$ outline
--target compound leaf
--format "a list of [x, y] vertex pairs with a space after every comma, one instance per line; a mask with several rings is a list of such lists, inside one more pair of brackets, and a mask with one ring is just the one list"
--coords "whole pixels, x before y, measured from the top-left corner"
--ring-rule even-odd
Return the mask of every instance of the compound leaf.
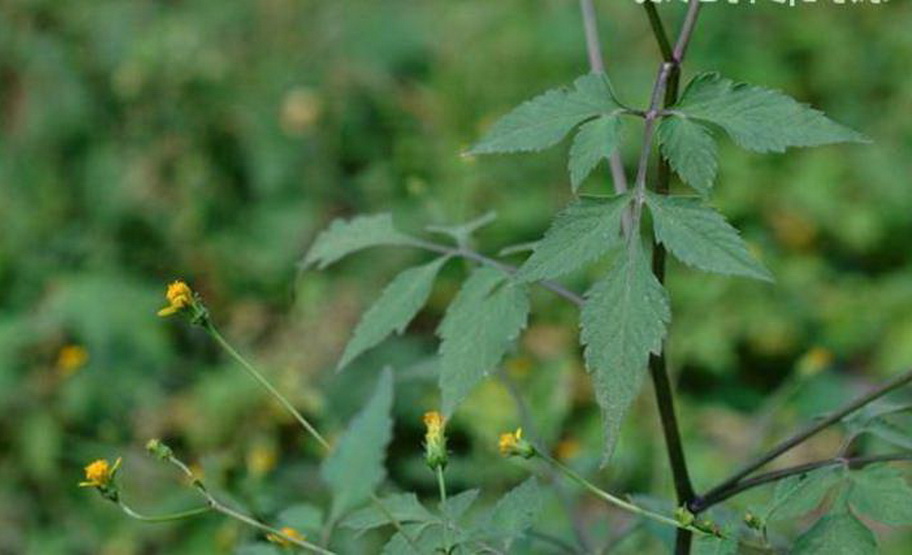
[[551, 90], [522, 104], [496, 122], [484, 137], [466, 153], [471, 154], [501, 153], [540, 150], [552, 146], [561, 140], [577, 125], [586, 120], [599, 115], [613, 116], [624, 110], [614, 98], [608, 79], [604, 74], [589, 74], [576, 79], [572, 89], [562, 88]]
[[393, 401], [393, 379], [391, 370], [387, 368], [382, 372], [373, 395], [364, 407], [354, 418], [329, 456], [324, 460], [321, 470], [321, 477], [329, 487], [333, 497], [330, 521], [334, 521], [341, 515], [365, 501], [385, 477], [384, 463], [386, 448], [391, 439], [393, 422], [390, 415]]
[[401, 334], [425, 303], [431, 292], [434, 281], [440, 269], [449, 258], [443, 257], [426, 264], [408, 269], [399, 274], [384, 290], [379, 298], [364, 315], [355, 329], [353, 336], [347, 345], [337, 368], [342, 369], [363, 352], [377, 345], [393, 332]]
[[823, 113], [803, 104], [780, 92], [744, 84], [737, 84], [715, 73], [707, 73], [696, 76], [688, 86], [675, 108], [688, 117], [716, 124], [726, 131], [738, 145], [749, 150], [760, 152], [782, 152], [788, 147], [815, 146], [843, 142], [868, 142], [864, 136], [827, 118]]
[[712, 187], [717, 171], [717, 146], [709, 129], [693, 120], [674, 116], [663, 118], [658, 128], [657, 135], [663, 155], [683, 181], [705, 196]]
[[597, 398], [602, 410], [605, 439], [604, 462], [612, 454], [623, 418], [640, 390], [650, 352], [659, 353], [671, 314], [666, 292], [652, 273], [641, 247], [637, 241], [611, 271], [588, 292], [581, 316], [581, 340], [585, 347], [585, 356], [588, 370], [592, 373]]
[[722, 215], [703, 203], [702, 198], [659, 195], [647, 192], [647, 202], [654, 219], [656, 237], [679, 259], [685, 263], [706, 271], [724, 274], [739, 275], [772, 282], [772, 277], [768, 270], [751, 255], [736, 229], [727, 223]]
[[831, 468], [824, 468], [807, 473], [788, 477], [777, 482], [772, 498], [767, 506], [764, 520], [771, 521], [790, 520], [803, 515], [817, 508], [821, 503], [826, 495], [840, 479], [840, 475]]
[[569, 155], [569, 168], [572, 190], [576, 192], [585, 179], [595, 168], [601, 160], [609, 158], [618, 146], [621, 136], [620, 132], [621, 124], [620, 118], [616, 116], [601, 116], [581, 125], [573, 141]]
[[541, 490], [536, 479], [533, 476], [503, 496], [491, 510], [481, 519], [480, 528], [474, 536], [479, 537], [488, 537], [507, 542], [518, 536], [534, 524], [543, 506]]
[[350, 220], [335, 219], [328, 228], [319, 234], [301, 264], [302, 268], [308, 268], [315, 264], [322, 269], [348, 255], [366, 248], [377, 246], [413, 245], [414, 239], [398, 231], [394, 226], [391, 214], [383, 213], [366, 216], [358, 216]]
[[[379, 500], [385, 510], [400, 523], [413, 522], [426, 522], [438, 520], [431, 512], [422, 505], [414, 493], [405, 493], [389, 495]], [[361, 532], [393, 523], [390, 517], [379, 508], [373, 506], [369, 506], [352, 513], [345, 518], [341, 525], [345, 527], [354, 529]]]
[[793, 553], [797, 555], [870, 555], [877, 553], [876, 537], [864, 524], [848, 511], [841, 511], [824, 516], [809, 530], [798, 539], [794, 547]]
[[472, 273], [448, 308], [437, 332], [442, 341], [440, 349], [440, 386], [442, 393], [443, 413], [450, 414], [478, 382], [486, 376], [500, 361], [507, 349], [525, 326], [529, 309], [529, 303], [525, 287], [508, 279], [504, 272], [488, 267], [480, 267]]
[[851, 487], [848, 497], [848, 501], [857, 512], [864, 516], [884, 524], [896, 526], [912, 524], [912, 490], [901, 472], [894, 468], [886, 465], [873, 465], [850, 473]]
[[521, 267], [515, 276], [517, 280], [529, 282], [552, 278], [575, 270], [607, 252], [622, 242], [620, 231], [622, 218], [631, 197], [627, 193], [610, 198], [583, 198], [574, 202], [558, 214], [542, 240], [537, 243], [533, 254]]

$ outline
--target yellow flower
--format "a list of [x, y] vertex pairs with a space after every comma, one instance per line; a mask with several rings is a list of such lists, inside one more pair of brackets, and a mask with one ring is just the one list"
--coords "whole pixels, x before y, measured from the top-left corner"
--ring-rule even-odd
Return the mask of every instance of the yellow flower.
[[84, 366], [87, 362], [89, 357], [88, 351], [83, 347], [79, 345], [66, 345], [60, 349], [57, 359], [56, 366], [60, 375], [65, 376], [69, 376], [77, 370]]
[[118, 458], [112, 467], [106, 459], [99, 459], [94, 461], [85, 467], [85, 481], [79, 483], [79, 487], [88, 487], [105, 488], [110, 485], [121, 463], [121, 458]]
[[533, 446], [527, 441], [522, 438], [522, 428], [518, 428], [514, 433], [504, 433], [500, 435], [498, 445], [500, 453], [505, 456], [519, 456], [523, 458], [531, 458], [535, 453]]
[[169, 306], [165, 307], [158, 311], [158, 315], [163, 317], [172, 315], [185, 308], [193, 304], [193, 292], [187, 284], [179, 280], [171, 283], [167, 289], [166, 296]]
[[429, 467], [433, 469], [446, 467], [447, 461], [447, 454], [445, 430], [445, 420], [441, 413], [434, 411], [425, 412], [423, 419], [426, 427], [425, 444], [425, 459]]
[[282, 535], [274, 534], [273, 533], [267, 534], [267, 540], [283, 547], [290, 547], [294, 543], [285, 538], [287, 537], [300, 542], [306, 541], [306, 537], [293, 528], [289, 527], [284, 527], [279, 530]]
[[512, 450], [516, 447], [518, 443], [522, 438], [522, 428], [518, 428], [514, 433], [505, 433], [501, 434], [498, 442], [500, 453], [506, 456], [510, 455]]

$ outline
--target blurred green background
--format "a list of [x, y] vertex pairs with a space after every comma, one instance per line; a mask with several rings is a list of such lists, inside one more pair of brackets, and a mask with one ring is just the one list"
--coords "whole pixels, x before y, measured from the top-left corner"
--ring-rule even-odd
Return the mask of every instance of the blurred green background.
[[[564, 145], [542, 154], [469, 160], [458, 155], [490, 122], [519, 102], [588, 71], [578, 6], [575, 0], [423, 0], [97, 1], [5, 0], [0, 12], [0, 554], [229, 553], [257, 536], [214, 515], [179, 524], [151, 526], [127, 519], [92, 492], [76, 488], [84, 464], [95, 458], [125, 456], [124, 480], [130, 501], [151, 513], [189, 506], [195, 499], [172, 474], [141, 453], [148, 437], [164, 437], [224, 495], [267, 521], [294, 504], [325, 505], [315, 446], [198, 329], [156, 317], [167, 282], [180, 276], [202, 293], [221, 327], [330, 435], [337, 434], [366, 397], [384, 363], [397, 369], [397, 425], [388, 466], [392, 485], [433, 496], [433, 475], [421, 465], [422, 412], [437, 406], [433, 372], [434, 328], [467, 268], [450, 264], [410, 335], [385, 342], [339, 376], [331, 371], [359, 315], [398, 270], [427, 258], [423, 253], [382, 249], [358, 255], [324, 272], [299, 273], [295, 265], [316, 233], [335, 217], [390, 210], [405, 230], [462, 222], [494, 209], [500, 219], [479, 233], [476, 247], [488, 253], [539, 237], [553, 213], [570, 199]], [[669, 278], [674, 310], [671, 353], [681, 393], [680, 410], [697, 488], [706, 489], [758, 448], [870, 385], [912, 365], [912, 71], [912, 6], [904, 2], [851, 5], [823, 1], [791, 8], [771, 2], [706, 5], [691, 48], [686, 74], [715, 69], [734, 79], [783, 90], [872, 137], [872, 145], [827, 147], [759, 157], [724, 142], [714, 203], [731, 218], [777, 277], [776, 285], [708, 276], [674, 265]], [[574, 310], [554, 297], [537, 292], [530, 328], [505, 366], [528, 400], [540, 434], [563, 458], [614, 491], [672, 495], [651, 393], [642, 396], [612, 464], [598, 475], [598, 419], [580, 362]], [[454, 459], [447, 473], [453, 490], [481, 487], [489, 499], [527, 474], [496, 455], [494, 437], [519, 421], [508, 391], [494, 380], [477, 390], [452, 423]], [[659, 58], [641, 6], [630, 1], [596, 2], [609, 74], [625, 103], [644, 106]], [[661, 553], [661, 544], [630, 536], [631, 519], [580, 496], [576, 513], [593, 544]], [[834, 430], [788, 456], [780, 464], [830, 457], [843, 439]], [[555, 499], [539, 529], [574, 540]], [[346, 553], [373, 552], [379, 537], [341, 540]], [[880, 541], [899, 554], [909, 538], [883, 529]], [[585, 185], [588, 192], [606, 192], [610, 179], [604, 167]], [[682, 5], [660, 6], [668, 28], [676, 29]], [[624, 157], [633, 164], [638, 132], [630, 124]], [[601, 269], [566, 280], [580, 292]], [[890, 448], [876, 438], [858, 444], [867, 453]], [[737, 509], [766, 494], [760, 490], [730, 504]]]

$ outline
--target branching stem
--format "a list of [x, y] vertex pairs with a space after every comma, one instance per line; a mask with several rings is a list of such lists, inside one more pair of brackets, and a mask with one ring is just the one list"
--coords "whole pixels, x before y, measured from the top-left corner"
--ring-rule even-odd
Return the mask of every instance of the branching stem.
[[912, 382], [912, 369], [907, 371], [855, 400], [776, 445], [771, 449], [750, 462], [732, 476], [691, 502], [691, 510], [699, 512], [730, 496], [719, 497], [736, 488], [742, 481], [757, 470], [786, 452], [806, 441], [820, 432], [867, 405], [891, 392]]

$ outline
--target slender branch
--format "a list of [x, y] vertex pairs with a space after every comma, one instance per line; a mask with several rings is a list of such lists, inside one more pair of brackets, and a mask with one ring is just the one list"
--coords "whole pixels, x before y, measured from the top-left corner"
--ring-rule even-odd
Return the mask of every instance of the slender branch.
[[[605, 73], [605, 68], [600, 46], [595, 10], [592, 0], [580, 0], [590, 69], [594, 73]], [[615, 191], [618, 195], [627, 191], [628, 187], [626, 173], [618, 149], [609, 156], [609, 164]]]
[[[510, 275], [516, 272], [518, 268], [486, 256], [467, 248], [455, 248], [433, 242], [421, 240], [415, 240], [410, 243], [416, 247], [448, 256], [457, 256], [498, 269]], [[538, 282], [538, 284], [577, 306], [582, 306], [585, 300], [582, 296], [553, 281], [546, 280]]]
[[780, 443], [762, 455], [750, 462], [728, 479], [713, 488], [693, 502], [694, 507], [704, 507], [703, 500], [715, 498], [720, 492], [729, 490], [751, 474], [771, 461], [814, 436], [818, 433], [841, 420], [845, 417], [889, 393], [912, 382], [912, 368], [902, 374], [887, 382], [870, 392], [847, 404], [843, 407]]
[[[635, 185], [637, 192], [637, 202], [634, 210], [633, 229], [638, 229], [645, 197], [646, 174], [651, 153], [656, 122], [662, 115], [662, 108], [669, 109], [677, 100], [680, 78], [680, 69], [700, 12], [701, 2], [691, 1], [673, 51], [656, 8], [649, 1], [643, 4], [664, 60], [654, 86], [649, 108], [645, 116], [644, 140]], [[694, 499], [695, 493], [689, 473], [674, 404], [674, 396], [669, 377], [666, 353], [667, 338], [659, 355], [650, 355], [649, 366], [677, 497], [679, 504], [688, 504]], [[665, 248], [652, 237], [653, 252], [652, 269], [659, 282], [664, 284], [666, 257]], [[671, 173], [668, 163], [660, 157], [655, 191], [659, 194], [669, 194]], [[681, 555], [686, 555], [691, 551], [692, 531], [677, 529], [674, 553]]]
[[658, 45], [663, 58], [667, 62], [673, 62], [675, 59], [672, 48], [663, 24], [655, 6], [653, 2], [647, 1], [642, 4], [646, 11], [653, 33]]
[[704, 534], [708, 533], [691, 526], [686, 525], [674, 519], [649, 510], [619, 498], [597, 487], [575, 471], [552, 457], [537, 450], [535, 454], [539, 457], [555, 467], [560, 471], [597, 497], [621, 509], [669, 526], [686, 529], [690, 531]]
[[[332, 452], [332, 447], [322, 434], [301, 414], [287, 398], [283, 395], [248, 361], [223, 337], [208, 317], [201, 322], [203, 327], [230, 356], [236, 360], [248, 374], [252, 377], [290, 413], [301, 426], [307, 432], [320, 444], [327, 453]], [[370, 496], [371, 503], [389, 518], [390, 522], [412, 547], [417, 548], [417, 544], [412, 536], [406, 532], [399, 520], [391, 514], [377, 495], [372, 492]], [[326, 535], [332, 531], [333, 522], [327, 522]]]
[[201, 507], [180, 512], [161, 515], [145, 515], [134, 510], [124, 502], [118, 499], [117, 504], [125, 514], [134, 519], [145, 522], [156, 523], [171, 522], [188, 518], [211, 512], [213, 509], [209, 506]]
[[[446, 506], [447, 500], [446, 486], [444, 476], [442, 465], [437, 465], [436, 470], [436, 475], [438, 484], [440, 500], [442, 508]], [[444, 514], [443, 531], [443, 538], [445, 553], [450, 553], [451, 545], [449, 535], [450, 522], [448, 517]]]
[[725, 489], [720, 489], [697, 500], [699, 504], [693, 507], [694, 512], [701, 512], [717, 504], [751, 489], [795, 475], [803, 474], [817, 469], [841, 464], [853, 469], [861, 468], [871, 464], [895, 461], [912, 461], [912, 452], [850, 458], [837, 457], [794, 466], [758, 475], [734, 484]]
[[330, 444], [302, 414], [298, 411], [288, 399], [284, 396], [250, 363], [222, 336], [208, 318], [202, 324], [204, 328], [227, 353], [238, 362], [245, 371], [252, 377], [287, 410], [308, 433], [327, 451], [331, 450]]
[[335, 553], [303, 539], [292, 537], [273, 527], [256, 520], [223, 504], [211, 494], [200, 479], [182, 461], [171, 455], [165, 459], [179, 469], [188, 479], [194, 488], [206, 501], [208, 505], [212, 510], [273, 535], [297, 546], [322, 555], [335, 555]]

